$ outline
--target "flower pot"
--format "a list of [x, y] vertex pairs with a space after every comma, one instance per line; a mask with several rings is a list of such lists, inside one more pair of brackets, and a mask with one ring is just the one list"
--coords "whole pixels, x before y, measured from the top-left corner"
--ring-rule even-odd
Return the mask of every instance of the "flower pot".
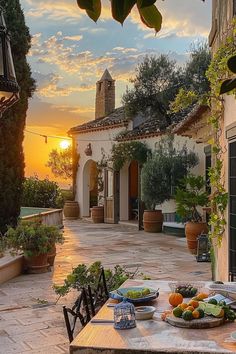
[[54, 243], [51, 247], [51, 248], [47, 255], [47, 261], [50, 266], [53, 266], [54, 264], [54, 262], [56, 254], [56, 246]]
[[48, 255], [46, 254], [40, 254], [36, 256], [24, 256], [24, 258], [25, 262], [24, 262], [27, 273], [33, 274], [37, 274], [44, 273], [48, 271], [49, 264], [48, 263]]
[[163, 215], [161, 210], [155, 210], [153, 211], [149, 210], [145, 210], [144, 212], [143, 219], [144, 231], [149, 232], [155, 233], [156, 232], [162, 232], [163, 219]]
[[104, 207], [102, 206], [96, 206], [92, 208], [92, 219], [94, 223], [104, 223]]
[[78, 202], [74, 201], [66, 201], [64, 205], [63, 212], [64, 212], [64, 216], [68, 219], [74, 220], [72, 219], [78, 219], [79, 217], [80, 211]]
[[187, 241], [188, 248], [191, 253], [193, 254], [197, 254], [197, 237], [202, 233], [208, 233], [208, 230], [207, 223], [203, 222], [187, 222], [185, 226], [185, 233]]

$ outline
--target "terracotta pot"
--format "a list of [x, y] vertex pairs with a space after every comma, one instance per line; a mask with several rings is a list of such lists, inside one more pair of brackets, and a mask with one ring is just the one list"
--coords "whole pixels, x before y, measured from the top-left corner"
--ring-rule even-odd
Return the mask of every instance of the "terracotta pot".
[[94, 223], [104, 223], [104, 207], [102, 206], [96, 206], [92, 208], [92, 219]]
[[54, 262], [56, 254], [56, 246], [54, 243], [51, 247], [51, 248], [47, 255], [47, 261], [50, 266], [53, 266], [54, 264]]
[[68, 219], [74, 220], [72, 219], [78, 219], [79, 217], [80, 211], [78, 202], [74, 201], [66, 201], [64, 205], [63, 212], [64, 212], [64, 216]]
[[203, 222], [195, 222], [197, 223], [191, 222], [187, 222], [185, 226], [185, 233], [189, 250], [192, 254], [197, 254], [197, 237], [202, 233], [208, 233], [208, 230], [207, 223]]
[[47, 261], [48, 255], [46, 254], [40, 254], [40, 255], [28, 257], [29, 256], [24, 256], [25, 263], [25, 267], [28, 273], [33, 274], [38, 274], [47, 272], [49, 267], [48, 260]]
[[162, 232], [163, 219], [163, 215], [161, 210], [155, 210], [153, 211], [149, 210], [145, 210], [144, 212], [143, 219], [144, 231], [149, 232], [155, 233], [156, 232]]

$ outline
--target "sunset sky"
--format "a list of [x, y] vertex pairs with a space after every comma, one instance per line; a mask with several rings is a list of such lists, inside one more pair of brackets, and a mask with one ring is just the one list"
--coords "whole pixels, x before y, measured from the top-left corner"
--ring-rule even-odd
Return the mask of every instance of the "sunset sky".
[[[32, 37], [32, 46], [28, 59], [32, 69], [33, 75], [37, 82], [37, 91], [31, 100], [27, 118], [27, 131], [48, 135], [67, 137], [67, 132], [69, 128], [94, 118], [95, 84], [107, 67], [116, 81], [116, 107], [120, 105], [121, 96], [129, 83], [128, 79], [132, 76], [135, 67], [145, 54], [154, 54], [167, 53], [181, 64], [187, 60], [191, 43], [201, 40], [207, 39], [210, 28], [211, 18], [211, 0], [202, 1], [198, 0], [156, 0], [163, 15], [163, 27], [156, 37], [154, 32], [141, 25], [137, 14], [134, 10], [130, 17], [125, 23], [123, 27], [110, 18], [109, 1], [103, 1], [105, 8], [100, 19], [96, 25], [77, 7], [77, 0], [20, 0]], [[60, 139], [49, 138], [46, 145], [42, 137], [25, 132], [25, 142], [26, 176], [37, 173], [39, 177], [43, 178], [47, 176], [51, 177], [49, 168], [45, 167], [51, 148], [59, 148]], [[68, 185], [69, 181], [63, 184]]]

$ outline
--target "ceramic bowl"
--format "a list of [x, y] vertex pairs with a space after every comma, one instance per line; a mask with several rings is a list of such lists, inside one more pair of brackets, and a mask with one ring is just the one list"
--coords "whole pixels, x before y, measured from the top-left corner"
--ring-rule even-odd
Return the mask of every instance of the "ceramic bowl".
[[152, 318], [156, 309], [155, 307], [151, 306], [140, 306], [135, 308], [135, 316], [137, 320], [147, 320]]

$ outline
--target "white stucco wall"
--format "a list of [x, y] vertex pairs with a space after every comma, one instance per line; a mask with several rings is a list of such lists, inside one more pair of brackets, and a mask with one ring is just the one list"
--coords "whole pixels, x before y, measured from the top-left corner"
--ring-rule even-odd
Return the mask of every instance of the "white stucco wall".
[[[86, 181], [89, 185], [89, 180], [85, 181], [85, 172], [90, 160], [97, 162], [102, 160], [102, 151], [104, 151], [105, 155], [109, 157], [113, 143], [114, 138], [125, 128], [122, 127], [114, 129], [97, 131], [84, 134], [79, 134], [74, 137], [77, 145], [77, 149], [80, 156], [79, 166], [76, 180], [77, 186], [76, 199], [79, 203], [81, 211], [81, 216], [84, 217], [89, 215], [89, 207], [85, 197], [85, 191]], [[128, 173], [129, 166], [127, 163], [120, 172], [120, 220], [124, 221], [129, 219], [129, 190], [128, 181], [129, 171]], [[181, 148], [185, 143], [188, 149], [195, 151], [199, 158], [199, 164], [193, 169], [193, 173], [204, 175], [205, 173], [205, 165], [204, 144], [197, 144], [191, 139], [175, 135], [174, 145]], [[153, 137], [139, 140], [147, 144], [150, 149], [155, 150], [156, 144], [160, 141], [161, 137]], [[164, 213], [175, 211], [175, 203], [173, 199], [164, 203], [160, 207]], [[84, 151], [89, 143], [91, 143], [92, 152], [92, 156], [86, 156]]]

